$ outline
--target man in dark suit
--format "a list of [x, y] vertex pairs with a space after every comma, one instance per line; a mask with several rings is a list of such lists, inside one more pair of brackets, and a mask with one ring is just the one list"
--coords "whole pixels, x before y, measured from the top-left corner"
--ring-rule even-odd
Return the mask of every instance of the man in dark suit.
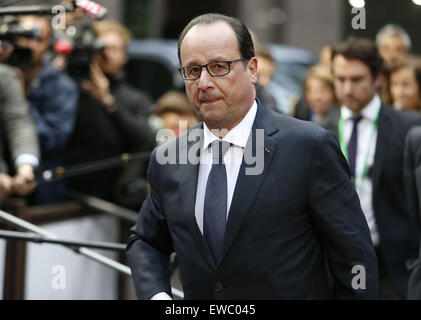
[[349, 162], [352, 177], [361, 202], [361, 206], [366, 217], [379, 263], [380, 298], [406, 298], [409, 274], [406, 265], [407, 261], [417, 256], [418, 242], [416, 230], [409, 215], [403, 188], [403, 154], [405, 137], [410, 127], [421, 121], [416, 115], [397, 111], [381, 102], [376, 92], [381, 84], [380, 72], [383, 62], [374, 43], [370, 39], [358, 38], [350, 38], [335, 47], [333, 51], [333, 67], [336, 94], [342, 106], [338, 127], [338, 135], [342, 149]]
[[180, 73], [185, 81], [187, 94], [196, 111], [204, 122], [155, 149], [151, 157], [148, 175], [150, 190], [128, 242], [127, 252], [137, 295], [141, 299], [167, 299], [171, 295], [168, 259], [169, 253], [176, 252], [180, 270], [180, 277], [186, 299], [316, 299], [339, 298], [378, 298], [377, 263], [368, 228], [349, 177], [348, 167], [333, 134], [315, 125], [271, 112], [255, 99], [255, 84], [257, 80], [257, 60], [254, 56], [253, 43], [246, 26], [237, 19], [217, 14], [206, 14], [193, 19], [179, 36]]
[[[408, 202], [410, 215], [414, 219], [418, 232], [418, 237], [421, 236], [421, 174], [421, 126], [418, 126], [411, 129], [408, 133], [406, 139], [404, 161], [404, 176], [405, 190]], [[420, 264], [421, 254], [419, 254], [417, 259], [411, 262], [412, 272], [409, 280], [408, 291], [408, 299], [412, 299], [421, 300], [421, 262]]]

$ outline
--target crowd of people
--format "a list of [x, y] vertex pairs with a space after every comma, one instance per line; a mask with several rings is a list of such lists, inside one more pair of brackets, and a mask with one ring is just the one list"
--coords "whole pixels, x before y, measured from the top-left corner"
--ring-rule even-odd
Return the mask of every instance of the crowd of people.
[[[125, 80], [124, 68], [128, 60], [127, 48], [131, 37], [128, 29], [115, 21], [105, 20], [87, 26], [104, 48], [92, 54], [87, 75], [68, 72], [67, 57], [51, 49], [55, 38], [60, 39], [60, 34], [54, 34], [49, 18], [41, 16], [26, 15], [19, 18], [18, 23], [25, 28], [39, 30], [40, 36], [36, 38], [17, 38], [13, 44], [2, 42], [1, 85], [1, 156], [0, 194], [2, 198], [13, 195], [26, 197], [29, 205], [39, 205], [59, 202], [67, 199], [68, 190], [84, 192], [138, 211], [145, 195], [145, 185], [132, 190], [128, 187], [144, 179], [147, 160], [110, 169], [77, 176], [64, 180], [57, 180], [44, 183], [41, 173], [46, 170], [76, 165], [120, 156], [124, 153], [151, 151], [156, 144], [155, 133], [165, 127], [174, 128], [174, 121], [188, 118], [190, 127], [197, 122], [189, 103], [182, 92], [170, 92], [158, 102], [156, 110], [149, 112], [155, 103], [147, 93], [133, 87]], [[22, 61], [17, 65], [8, 65], [8, 59], [14, 50], [22, 50], [22, 48], [31, 50], [31, 61]], [[180, 115], [175, 120], [171, 115]]]
[[[396, 25], [387, 25], [379, 31], [375, 40], [354, 37], [323, 47], [318, 64], [309, 69], [303, 85], [303, 96], [292, 106], [286, 105], [282, 89], [272, 81], [276, 66], [267, 47], [254, 38], [254, 55], [247, 57], [241, 53], [257, 98], [257, 105], [252, 95], [248, 96], [256, 119], [270, 119], [261, 109], [261, 104], [279, 116], [312, 122], [332, 132], [337, 139], [311, 140], [311, 136], [324, 136], [315, 126], [302, 127], [302, 122], [278, 122], [290, 128], [298, 138], [296, 142], [315, 148], [325, 143], [324, 149], [311, 155], [301, 150], [303, 157], [315, 157], [314, 164], [304, 161], [303, 166], [316, 171], [313, 182], [300, 197], [281, 187], [291, 200], [314, 197], [320, 203], [299, 204], [273, 199], [277, 194], [270, 184], [264, 194], [274, 206], [265, 209], [269, 218], [277, 203], [283, 203], [298, 215], [307, 210], [316, 227], [306, 235], [316, 250], [328, 250], [329, 266], [343, 290], [343, 297], [352, 295], [348, 276], [341, 269], [342, 257], [333, 243], [337, 241], [351, 254], [362, 250], [368, 252], [363, 263], [373, 269], [372, 249], [377, 257], [378, 279], [380, 298], [391, 299], [421, 298], [419, 252], [419, 192], [421, 183], [417, 164], [421, 162], [419, 148], [421, 144], [419, 126], [421, 122], [421, 59], [411, 52], [411, 39], [404, 29]], [[170, 249], [169, 232], [176, 232], [163, 227], [157, 209], [178, 199], [171, 191], [159, 193], [161, 180], [155, 175], [150, 187], [128, 188], [146, 177], [147, 160], [108, 170], [98, 171], [64, 180], [38, 184], [41, 171], [111, 158], [124, 154], [151, 151], [163, 141], [156, 141], [156, 132], [164, 127], [174, 136], [180, 135], [180, 121], [186, 121], [185, 129], [191, 128], [202, 120], [211, 128], [213, 115], [193, 107], [195, 95], [213, 88], [212, 81], [228, 74], [214, 75], [209, 70], [209, 61], [203, 60], [198, 77], [208, 84], [209, 88], [194, 88], [195, 74], [180, 68], [188, 92], [170, 91], [154, 102], [147, 94], [132, 86], [125, 80], [124, 67], [128, 61], [127, 47], [130, 42], [130, 33], [122, 24], [108, 20], [93, 23], [92, 31], [104, 46], [104, 50], [93, 53], [89, 68], [89, 77], [80, 80], [66, 73], [66, 58], [52, 53], [51, 46], [54, 35], [49, 20], [44, 17], [27, 15], [18, 20], [23, 27], [40, 29], [40, 38], [17, 38], [15, 45], [29, 49], [32, 55], [29, 65], [13, 67], [4, 64], [13, 50], [2, 45], [0, 51], [0, 199], [11, 196], [26, 197], [29, 206], [64, 201], [69, 190], [80, 191], [136, 210], [140, 209], [148, 189], [153, 188], [142, 209], [143, 216], [152, 227], [149, 231], [138, 225], [132, 231], [130, 257], [136, 264], [139, 257], [161, 259], [155, 248]], [[185, 31], [180, 59], [198, 63], [193, 50], [210, 57], [212, 50], [200, 47], [201, 34], [193, 32], [199, 29], [210, 34], [216, 30], [227, 32], [225, 24], [237, 23], [218, 16], [209, 22], [197, 21]], [[343, 194], [351, 186], [356, 193], [367, 225], [356, 244], [341, 242], [350, 235], [336, 224], [338, 234], [326, 234], [334, 231], [333, 203], [340, 198], [350, 207], [337, 207], [339, 217], [360, 209], [352, 194]], [[190, 258], [180, 249], [184, 269], [193, 274], [186, 282], [191, 297], [211, 297], [206, 271], [203, 279], [193, 279], [206, 267], [189, 268]], [[242, 104], [240, 96], [252, 91], [245, 83], [250, 80], [239, 77], [239, 83], [230, 83], [230, 94]], [[156, 294], [170, 293], [166, 285], [147, 288], [135, 285], [139, 296], [150, 298]], [[300, 190], [301, 168], [295, 173], [293, 164], [284, 163], [291, 166], [291, 174], [285, 177], [293, 188]], [[324, 273], [320, 257], [308, 251], [302, 260], [312, 264], [315, 258], [321, 264], [312, 266], [320, 278]], [[332, 179], [331, 199], [316, 188], [329, 186], [316, 183], [318, 179]], [[346, 168], [332, 161], [337, 147], [341, 149], [348, 163]], [[141, 272], [159, 276], [146, 267], [134, 273], [134, 280], [150, 281]], [[312, 298], [330, 297], [327, 291], [320, 288], [309, 291]], [[358, 229], [361, 222], [358, 214], [349, 221], [351, 232]], [[255, 218], [255, 222], [274, 232], [269, 220]], [[228, 73], [236, 74], [241, 71], [233, 63], [242, 59], [229, 61]], [[275, 297], [284, 297], [279, 292], [290, 284], [272, 288]], [[209, 290], [204, 296], [191, 280], [200, 283]], [[329, 163], [336, 180], [323, 171]], [[241, 291], [249, 288], [239, 286], [238, 296], [254, 297]], [[255, 282], [256, 287], [264, 298], [268, 292]], [[349, 169], [351, 185], [342, 181]], [[193, 197], [194, 185], [184, 196]], [[296, 287], [295, 297], [306, 296]], [[297, 151], [280, 137], [286, 148]], [[288, 270], [274, 262], [281, 273]], [[173, 173], [169, 171], [164, 175], [170, 180]], [[369, 243], [359, 243], [366, 235]], [[308, 277], [316, 285], [320, 279]], [[273, 285], [269, 272], [266, 280]], [[376, 297], [370, 290], [366, 297]], [[249, 115], [247, 108], [240, 118]], [[281, 157], [273, 161], [282, 165]], [[233, 202], [240, 212], [240, 203]], [[272, 170], [273, 178], [280, 174]], [[261, 268], [251, 262], [251, 268]], [[255, 245], [263, 253], [268, 251]], [[150, 243], [157, 244], [152, 251]], [[287, 224], [296, 227], [295, 221]], [[280, 184], [272, 178], [273, 185]], [[319, 239], [323, 244], [319, 249]], [[206, 103], [199, 99], [198, 104]], [[237, 248], [239, 254], [245, 253]]]
[[[393, 24], [387, 24], [379, 30], [375, 41], [363, 38], [351, 37], [343, 42], [327, 45], [321, 50], [318, 64], [309, 69], [304, 82], [302, 98], [293, 106], [289, 115], [302, 120], [313, 122], [332, 132], [338, 137], [342, 150], [350, 165], [351, 176], [360, 199], [362, 208], [369, 226], [379, 265], [380, 298], [421, 298], [418, 256], [420, 234], [418, 221], [420, 213], [416, 169], [420, 161], [416, 141], [419, 141], [419, 127], [421, 119], [421, 58], [411, 52], [411, 40], [407, 32], [400, 26]], [[408, 292], [408, 282], [411, 272], [413, 273]]]

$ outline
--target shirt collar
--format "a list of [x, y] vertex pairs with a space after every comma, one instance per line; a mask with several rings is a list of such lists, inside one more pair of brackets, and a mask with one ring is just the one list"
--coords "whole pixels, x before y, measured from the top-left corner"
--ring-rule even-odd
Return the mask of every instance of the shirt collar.
[[[248, 139], [249, 133], [253, 125], [257, 112], [257, 104], [255, 100], [254, 103], [245, 116], [241, 121], [224, 136], [222, 140], [245, 149]], [[207, 126], [204, 122], [204, 138], [203, 151], [205, 151], [212, 142], [218, 139]]]
[[[369, 121], [373, 122], [376, 120], [379, 110], [381, 106], [381, 101], [378, 95], [376, 94], [373, 98], [361, 112], [361, 116], [366, 119], [371, 120]], [[341, 116], [344, 120], [348, 120], [354, 116], [354, 114], [350, 109], [343, 105], [341, 108]]]

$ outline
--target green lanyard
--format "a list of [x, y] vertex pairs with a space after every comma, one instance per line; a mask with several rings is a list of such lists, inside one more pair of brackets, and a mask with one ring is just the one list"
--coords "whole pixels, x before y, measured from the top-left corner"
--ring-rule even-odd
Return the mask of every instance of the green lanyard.
[[[371, 146], [373, 142], [374, 135], [377, 131], [378, 127], [378, 123], [381, 107], [379, 110], [371, 130], [369, 139], [368, 143], [368, 147], [364, 158], [363, 169], [359, 178], [360, 184], [364, 180], [367, 174], [368, 166], [368, 158], [371, 150]], [[343, 153], [348, 163], [349, 163], [349, 158], [347, 148], [348, 150], [348, 145], [345, 141], [345, 136], [344, 131], [345, 121], [341, 116], [338, 123], [338, 131], [340, 146]], [[353, 182], [357, 189], [356, 179], [353, 177]]]

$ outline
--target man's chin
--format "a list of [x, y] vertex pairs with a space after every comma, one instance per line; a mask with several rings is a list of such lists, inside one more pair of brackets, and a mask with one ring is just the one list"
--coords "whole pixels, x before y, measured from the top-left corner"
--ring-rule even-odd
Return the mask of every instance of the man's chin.
[[224, 118], [221, 114], [217, 113], [209, 113], [203, 114], [202, 112], [201, 117], [206, 124], [209, 129], [224, 129], [226, 126], [224, 119]]
[[353, 99], [353, 101], [346, 101], [342, 104], [344, 105], [349, 109], [354, 112], [359, 112], [361, 108], [360, 109], [360, 104], [356, 103]]

